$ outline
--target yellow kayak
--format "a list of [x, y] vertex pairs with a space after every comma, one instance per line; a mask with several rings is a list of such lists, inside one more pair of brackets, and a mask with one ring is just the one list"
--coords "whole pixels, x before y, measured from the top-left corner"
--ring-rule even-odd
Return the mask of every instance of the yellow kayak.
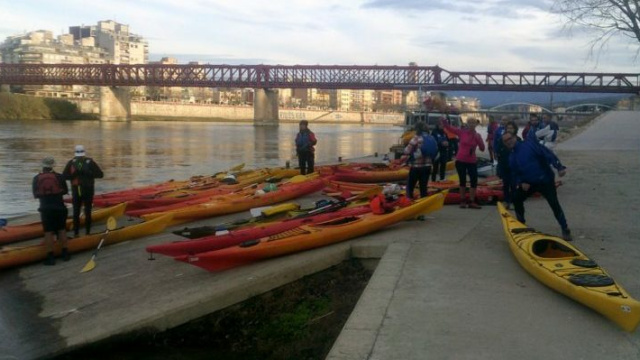
[[633, 332], [640, 322], [640, 303], [629, 295], [626, 291], [610, 277], [608, 273], [579, 250], [561, 238], [556, 236], [540, 233], [520, 222], [507, 211], [500, 201], [497, 206], [502, 222], [504, 231], [511, 250], [521, 266], [542, 283], [555, 290], [595, 310], [610, 319], [628, 332]]
[[[162, 232], [171, 221], [173, 214], [166, 214], [151, 220], [136, 224], [123, 227], [109, 232], [105, 239], [103, 246], [150, 235]], [[47, 255], [47, 251], [44, 244], [42, 243], [36, 245], [15, 247], [8, 246], [0, 248], [0, 269], [36, 262], [45, 259]], [[74, 238], [68, 240], [68, 252], [73, 253], [96, 248], [104, 235], [102, 232]], [[56, 241], [54, 248], [54, 253], [58, 256], [61, 252], [61, 244]]]

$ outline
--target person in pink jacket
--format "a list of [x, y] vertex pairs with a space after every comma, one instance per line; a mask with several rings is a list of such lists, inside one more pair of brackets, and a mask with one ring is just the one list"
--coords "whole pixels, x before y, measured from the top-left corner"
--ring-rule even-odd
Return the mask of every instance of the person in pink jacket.
[[[456, 157], [455, 165], [459, 178], [460, 189], [459, 187], [461, 201], [460, 208], [468, 208], [478, 209], [482, 208], [478, 204], [475, 199], [478, 178], [476, 150], [478, 147], [481, 151], [485, 151], [485, 144], [480, 134], [475, 131], [478, 124], [478, 120], [474, 118], [469, 118], [466, 123], [467, 127], [463, 129], [456, 128], [450, 125], [445, 121], [441, 122], [445, 129], [458, 135], [459, 139], [459, 148]], [[466, 201], [466, 187], [467, 173], [470, 181], [469, 202]]]

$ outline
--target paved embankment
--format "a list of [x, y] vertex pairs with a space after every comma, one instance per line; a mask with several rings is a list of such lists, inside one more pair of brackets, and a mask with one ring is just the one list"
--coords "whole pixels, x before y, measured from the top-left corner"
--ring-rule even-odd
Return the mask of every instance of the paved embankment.
[[[364, 293], [327, 359], [528, 359], [640, 359], [640, 332], [626, 333], [598, 313], [542, 285], [520, 267], [508, 248], [495, 207], [487, 206], [480, 210], [447, 207], [433, 216], [413, 234], [407, 233], [407, 241], [394, 243], [385, 254]], [[640, 197], [640, 112], [612, 112], [600, 118], [580, 134], [559, 145], [556, 151], [569, 170], [558, 193], [575, 238], [575, 245], [598, 262], [636, 299], [640, 299], [640, 222], [638, 218]], [[530, 199], [526, 204], [528, 225], [545, 232], [559, 234], [559, 228], [544, 199]]]
[[[102, 248], [96, 269], [86, 274], [78, 273], [92, 254], [76, 254], [71, 261], [48, 268], [39, 264], [0, 272], [0, 359], [30, 359], [46, 357], [83, 344], [144, 327], [164, 328], [177, 325], [336, 264], [349, 256], [382, 258], [368, 286], [329, 355], [330, 359], [513, 359], [636, 359], [640, 358], [640, 332], [627, 334], [601, 315], [545, 287], [525, 272], [509, 251], [495, 207], [489, 206], [476, 210], [448, 206], [423, 221], [405, 222], [361, 239], [215, 274], [160, 256], [149, 262], [143, 249], [146, 245], [178, 239], [170, 233]], [[640, 202], [640, 113], [617, 112], [606, 115], [579, 135], [566, 141], [556, 150], [569, 171], [558, 193], [575, 237], [575, 245], [599, 262], [624, 287], [636, 298], [640, 298], [640, 258], [638, 209]], [[528, 225], [549, 233], [558, 233], [559, 229], [546, 202], [540, 198], [527, 201]], [[597, 142], [604, 138], [617, 145], [604, 150]], [[200, 224], [218, 223], [229, 217], [221, 217]]]

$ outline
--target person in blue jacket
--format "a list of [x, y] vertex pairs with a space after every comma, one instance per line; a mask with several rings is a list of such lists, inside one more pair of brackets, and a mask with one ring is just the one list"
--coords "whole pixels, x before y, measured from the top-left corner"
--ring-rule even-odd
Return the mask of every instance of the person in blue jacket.
[[571, 232], [567, 224], [566, 218], [557, 196], [554, 174], [551, 165], [558, 171], [558, 176], [563, 177], [566, 173], [566, 169], [555, 154], [535, 141], [517, 141], [516, 135], [506, 131], [502, 136], [504, 146], [511, 151], [509, 158], [509, 166], [511, 170], [512, 180], [517, 188], [512, 200], [517, 218], [520, 222], [525, 223], [525, 216], [524, 201], [535, 192], [539, 192], [544, 196], [552, 210], [562, 230], [562, 236], [567, 242], [572, 240]]

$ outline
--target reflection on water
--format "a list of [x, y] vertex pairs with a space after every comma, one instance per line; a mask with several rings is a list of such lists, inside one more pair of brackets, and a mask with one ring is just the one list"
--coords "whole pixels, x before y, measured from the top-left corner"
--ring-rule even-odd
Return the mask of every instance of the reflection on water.
[[[73, 155], [74, 145], [81, 144], [85, 145], [87, 156], [94, 158], [104, 171], [106, 178], [96, 181], [96, 191], [101, 192], [159, 182], [170, 179], [184, 179], [194, 175], [211, 174], [244, 162], [248, 168], [283, 166], [287, 160], [296, 165], [293, 140], [298, 130], [298, 124], [281, 124], [278, 128], [256, 127], [249, 123], [163, 122], [110, 122], [88, 121], [63, 122], [55, 121], [2, 121], [0, 129], [0, 218], [36, 212], [38, 204], [31, 194], [31, 180], [40, 169], [40, 160], [46, 156], [53, 156], [56, 161], [55, 171], [61, 172], [65, 164]], [[347, 159], [387, 152], [390, 146], [396, 142], [402, 131], [399, 127], [386, 126], [333, 124], [311, 124], [310, 128], [315, 132], [318, 139], [316, 158], [318, 162], [336, 161], [340, 157]]]

